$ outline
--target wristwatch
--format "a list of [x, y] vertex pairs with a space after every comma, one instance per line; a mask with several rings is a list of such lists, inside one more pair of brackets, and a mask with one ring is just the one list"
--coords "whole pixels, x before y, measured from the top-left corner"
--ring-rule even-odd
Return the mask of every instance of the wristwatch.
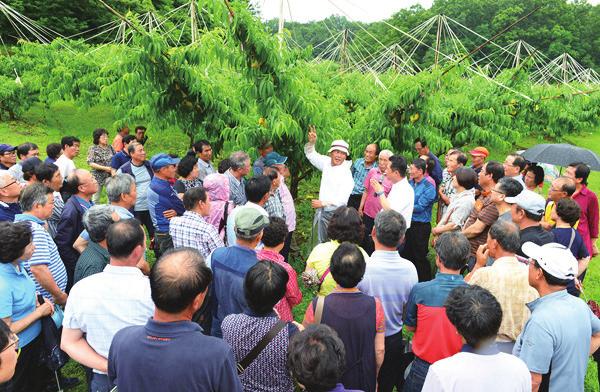
[[380, 191], [382, 192], [375, 192], [376, 197], [379, 197], [384, 194], [384, 191]]

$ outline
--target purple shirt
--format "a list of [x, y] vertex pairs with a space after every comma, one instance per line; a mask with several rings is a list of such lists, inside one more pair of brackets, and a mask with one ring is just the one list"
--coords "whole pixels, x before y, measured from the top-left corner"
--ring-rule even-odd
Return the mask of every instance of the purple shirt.
[[335, 388], [328, 392], [362, 392], [364, 391], [357, 390], [353, 390], [345, 389], [345, 388], [342, 383], [338, 383]]
[[383, 182], [384, 192], [387, 197], [393, 185], [389, 179], [382, 174], [379, 168], [374, 168], [370, 170], [365, 179], [364, 184], [367, 195], [363, 209], [364, 214], [374, 219], [376, 215], [382, 208], [379, 198], [375, 196], [375, 191], [370, 183], [371, 178], [374, 178], [381, 182], [383, 177]]

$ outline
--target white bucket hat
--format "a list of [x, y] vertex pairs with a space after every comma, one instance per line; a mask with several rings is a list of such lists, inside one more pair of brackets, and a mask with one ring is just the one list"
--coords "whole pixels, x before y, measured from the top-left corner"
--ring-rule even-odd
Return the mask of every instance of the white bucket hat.
[[347, 155], [349, 155], [349, 144], [343, 140], [334, 140], [331, 144], [329, 151], [328, 149], [328, 154], [335, 150], [345, 153]]

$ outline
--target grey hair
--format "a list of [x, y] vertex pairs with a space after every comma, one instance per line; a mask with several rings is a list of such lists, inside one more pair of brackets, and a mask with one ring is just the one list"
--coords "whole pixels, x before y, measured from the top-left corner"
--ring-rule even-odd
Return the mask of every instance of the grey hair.
[[503, 250], [514, 253], [518, 252], [521, 247], [519, 227], [511, 221], [507, 221], [499, 220], [491, 226], [489, 233], [490, 237], [498, 242], [498, 243]]
[[118, 174], [106, 180], [106, 189], [107, 195], [109, 202], [120, 202], [122, 194], [129, 194], [133, 185], [135, 185], [135, 179], [131, 175], [122, 173], [123, 174]]
[[435, 244], [435, 249], [440, 260], [444, 267], [454, 271], [462, 269], [466, 264], [471, 251], [470, 243], [464, 234], [459, 231], [451, 231], [442, 234], [437, 240]]
[[394, 154], [391, 150], [387, 149], [385, 149], [380, 151], [379, 156], [381, 157], [383, 155], [388, 157], [386, 158], [388, 158], [394, 155]]
[[141, 145], [141, 143], [134, 141], [133, 141], [127, 146], [127, 150], [130, 156], [132, 154], [135, 152], [135, 148], [139, 145]]
[[6, 187], [14, 178], [8, 171], [4, 170], [3, 170], [1, 171], [0, 172], [0, 188]]
[[45, 206], [48, 202], [48, 195], [53, 193], [52, 189], [40, 183], [35, 183], [25, 188], [21, 193], [19, 202], [22, 210], [24, 212], [33, 210], [34, 206], [37, 205]]
[[114, 223], [113, 215], [114, 210], [112, 206], [108, 205], [94, 205], [85, 212], [83, 216], [83, 224], [89, 235], [91, 241], [98, 243], [104, 240], [108, 229], [112, 223]]
[[231, 154], [229, 158], [231, 165], [231, 169], [233, 170], [237, 170], [242, 168], [245, 167], [246, 162], [250, 159], [249, 155], [246, 152], [242, 151], [236, 151]]
[[407, 230], [407, 225], [403, 216], [395, 210], [382, 210], [376, 215], [374, 223], [376, 237], [378, 242], [387, 247], [397, 247]]

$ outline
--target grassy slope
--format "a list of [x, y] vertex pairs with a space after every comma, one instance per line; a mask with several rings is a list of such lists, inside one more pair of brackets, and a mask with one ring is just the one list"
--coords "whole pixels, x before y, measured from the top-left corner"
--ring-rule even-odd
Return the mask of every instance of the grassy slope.
[[[23, 122], [0, 122], [0, 143], [18, 144], [24, 141], [36, 142], [41, 148], [43, 156], [46, 143], [59, 142], [61, 137], [67, 135], [77, 135], [82, 141], [81, 155], [75, 160], [78, 167], [85, 167], [86, 152], [91, 142], [91, 135], [94, 128], [105, 127], [114, 136], [113, 124], [114, 120], [110, 108], [101, 106], [85, 110], [79, 110], [69, 103], [59, 103], [47, 110], [41, 105], [34, 106], [26, 115]], [[307, 256], [309, 250], [305, 240], [310, 234], [310, 225], [312, 221], [312, 211], [308, 202], [318, 187], [318, 178], [302, 183], [297, 208], [299, 220], [295, 236], [298, 244], [299, 256], [292, 263], [298, 272], [304, 270], [304, 261], [301, 255]], [[159, 130], [149, 129], [148, 134], [150, 139], [146, 146], [149, 156], [160, 151], [182, 154], [185, 150], [189, 140], [183, 133], [172, 130], [163, 133]], [[591, 264], [585, 283], [586, 293], [589, 298], [600, 299], [600, 268], [596, 259]], [[570, 137], [568, 141], [591, 149], [600, 155], [600, 130], [592, 133]], [[598, 391], [595, 362], [590, 361], [585, 387], [585, 391]], [[297, 319], [301, 320], [305, 309], [313, 294], [305, 290], [303, 302], [293, 310]], [[77, 376], [84, 380], [83, 372], [77, 364], [71, 362], [64, 370], [64, 374]], [[596, 192], [600, 193], [600, 173], [592, 173], [590, 180], [590, 188]], [[491, 157], [502, 162], [507, 151], [494, 150]], [[525, 148], [540, 141], [532, 139], [524, 139], [518, 145]], [[86, 391], [85, 387], [81, 384], [75, 391]]]

